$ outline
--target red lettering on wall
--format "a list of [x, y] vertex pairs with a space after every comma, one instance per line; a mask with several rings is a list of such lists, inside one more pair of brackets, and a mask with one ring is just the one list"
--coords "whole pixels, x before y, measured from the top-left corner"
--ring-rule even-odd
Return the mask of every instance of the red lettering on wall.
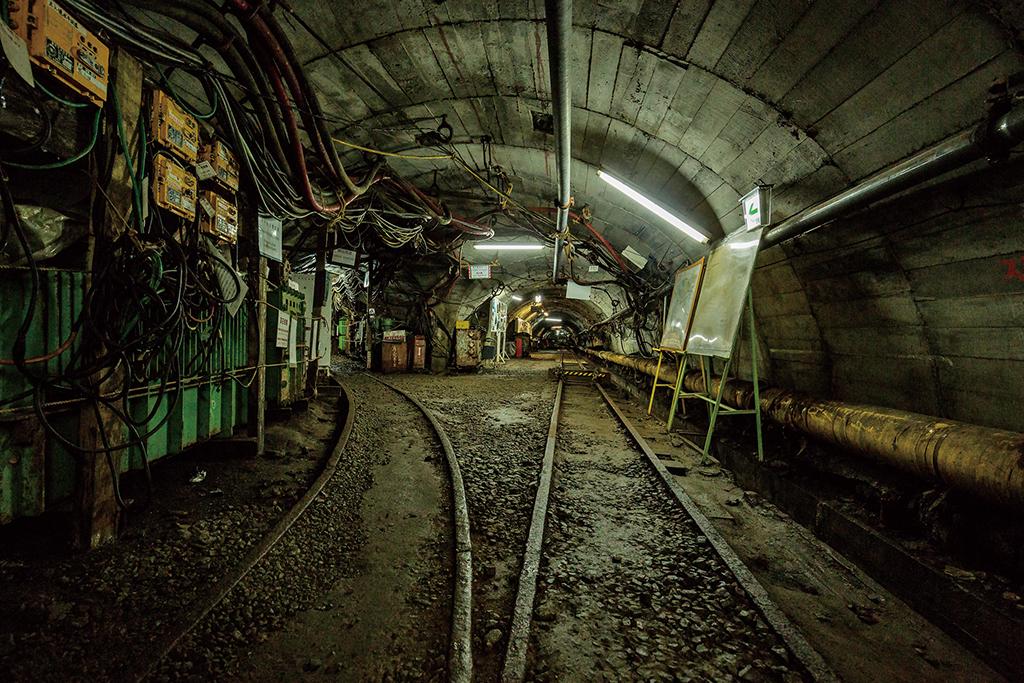
[[1018, 268], [1018, 262], [1024, 265], [1024, 256], [1022, 256], [1017, 259], [1000, 259], [1000, 263], [1006, 266], [1007, 270], [1005, 274], [1005, 279], [1007, 282], [1018, 281], [1024, 282], [1024, 268]]

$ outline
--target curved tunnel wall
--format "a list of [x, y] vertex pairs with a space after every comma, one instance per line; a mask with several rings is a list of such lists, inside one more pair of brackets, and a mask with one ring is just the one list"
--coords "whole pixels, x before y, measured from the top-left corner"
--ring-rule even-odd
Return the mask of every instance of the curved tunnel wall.
[[[990, 168], [897, 199], [760, 253], [753, 279], [754, 300], [763, 357], [773, 383], [827, 397], [893, 407], [1000, 428], [1024, 431], [1024, 328], [1024, 164], [1019, 162]], [[749, 377], [749, 343], [743, 346], [743, 373]]]

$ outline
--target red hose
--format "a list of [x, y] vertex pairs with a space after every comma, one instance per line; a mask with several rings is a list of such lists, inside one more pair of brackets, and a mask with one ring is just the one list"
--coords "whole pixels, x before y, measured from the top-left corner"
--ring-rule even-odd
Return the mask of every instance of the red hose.
[[[595, 230], [590, 222], [582, 220], [581, 216], [575, 212], [569, 211], [569, 217], [573, 220], [583, 225], [599, 240], [609, 253], [619, 264], [625, 272], [631, 272], [619, 253], [604, 236], [600, 234]], [[554, 207], [530, 207], [535, 211], [556, 212], [558, 209]]]
[[322, 213], [338, 213], [344, 209], [348, 200], [327, 206], [321, 205], [314, 195], [309, 177], [297, 123], [289, 105], [286, 91], [277, 68], [272, 68], [267, 72], [282, 110], [286, 126], [288, 130], [292, 153], [296, 166], [296, 170], [304, 198], [313, 210]]

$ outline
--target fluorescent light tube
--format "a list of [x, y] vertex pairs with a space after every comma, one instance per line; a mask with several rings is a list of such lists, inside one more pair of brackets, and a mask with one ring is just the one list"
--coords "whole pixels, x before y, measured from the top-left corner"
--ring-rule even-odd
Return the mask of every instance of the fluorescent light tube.
[[545, 321], [555, 323], [561, 323], [563, 319], [557, 318], [547, 317], [546, 316]]
[[512, 296], [511, 294], [511, 299], [515, 301], [522, 301], [523, 297], [522, 296], [513, 294]]
[[487, 241], [477, 242], [472, 243], [474, 248], [478, 250], [539, 250], [544, 248], [545, 245], [533, 243], [495, 243]]
[[620, 180], [599, 169], [597, 176], [653, 213], [678, 229], [691, 238], [701, 243], [706, 243], [709, 238], [699, 231]]

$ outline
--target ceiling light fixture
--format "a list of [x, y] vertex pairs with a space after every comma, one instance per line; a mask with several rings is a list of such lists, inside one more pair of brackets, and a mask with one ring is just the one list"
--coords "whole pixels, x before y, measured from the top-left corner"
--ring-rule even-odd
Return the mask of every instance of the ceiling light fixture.
[[539, 250], [544, 248], [544, 245], [535, 243], [496, 243], [487, 241], [481, 242], [474, 242], [473, 247], [478, 250]]
[[511, 299], [515, 301], [522, 301], [523, 297], [519, 295], [511, 294]]
[[546, 317], [545, 320], [546, 322], [557, 323], [561, 323], [562, 319], [558, 318]]
[[625, 183], [602, 170], [598, 170], [597, 174], [599, 178], [646, 208], [653, 213], [678, 229], [691, 238], [701, 243], [707, 243], [709, 238], [698, 230]]

